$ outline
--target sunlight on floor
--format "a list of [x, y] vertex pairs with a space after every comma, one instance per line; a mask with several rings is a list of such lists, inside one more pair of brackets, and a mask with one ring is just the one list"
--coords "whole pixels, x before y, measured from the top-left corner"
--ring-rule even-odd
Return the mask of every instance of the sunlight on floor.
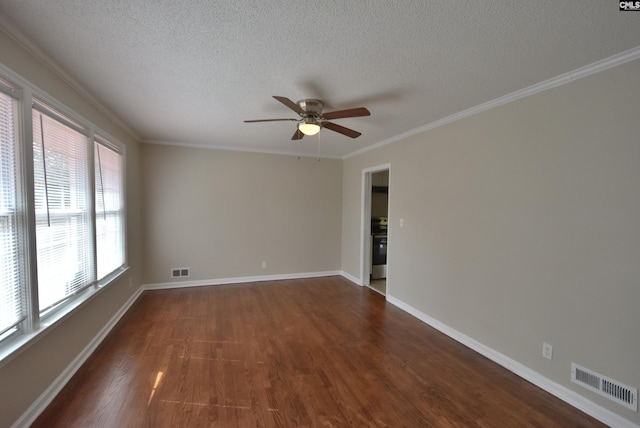
[[148, 404], [149, 406], [151, 402], [155, 394], [155, 393], [159, 386], [163, 376], [163, 372], [159, 371], [156, 377], [156, 379], [149, 397]]

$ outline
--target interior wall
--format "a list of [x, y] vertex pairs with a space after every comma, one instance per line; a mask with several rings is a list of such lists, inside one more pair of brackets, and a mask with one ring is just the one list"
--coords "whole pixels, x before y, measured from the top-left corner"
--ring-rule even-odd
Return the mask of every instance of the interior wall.
[[[359, 277], [361, 180], [363, 169], [385, 163], [392, 164], [388, 279], [391, 296], [639, 425], [640, 415], [569, 382], [571, 361], [632, 386], [640, 387], [638, 327], [640, 323], [640, 142], [638, 119], [640, 115], [640, 61], [634, 61], [475, 115], [345, 160], [343, 175], [343, 221], [342, 260], [344, 272]], [[552, 361], [542, 358], [542, 341], [555, 346]]]
[[128, 263], [130, 267], [128, 272], [47, 332], [45, 336], [21, 352], [7, 363], [0, 366], [0, 426], [8, 427], [26, 411], [90, 342], [137, 290], [140, 284], [141, 249], [140, 242], [140, 229], [139, 146], [133, 137], [107, 117], [83, 96], [8, 36], [0, 29], [0, 62], [8, 68], [44, 91], [49, 95], [126, 145], [127, 239]]
[[[171, 268], [191, 267], [190, 276], [182, 279], [189, 281], [341, 271], [341, 205], [342, 161], [334, 159], [299, 158], [294, 156], [252, 153], [184, 147], [144, 144], [142, 154], [144, 225], [145, 282], [151, 284], [175, 282], [171, 275]], [[264, 260], [267, 268], [261, 268]]]

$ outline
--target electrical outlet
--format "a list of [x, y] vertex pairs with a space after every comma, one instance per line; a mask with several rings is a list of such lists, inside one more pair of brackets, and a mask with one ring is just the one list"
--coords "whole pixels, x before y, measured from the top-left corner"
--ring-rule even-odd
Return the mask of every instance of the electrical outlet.
[[266, 261], [262, 261], [262, 266], [261, 264], [262, 269], [266, 269], [267, 265], [267, 262]]
[[552, 345], [547, 343], [543, 343], [543, 349], [542, 353], [543, 357], [549, 360], [552, 360], [553, 354], [553, 347]]
[[190, 275], [190, 268], [186, 267], [188, 268], [172, 268], [171, 271], [171, 276], [172, 278], [185, 277], [189, 277]]

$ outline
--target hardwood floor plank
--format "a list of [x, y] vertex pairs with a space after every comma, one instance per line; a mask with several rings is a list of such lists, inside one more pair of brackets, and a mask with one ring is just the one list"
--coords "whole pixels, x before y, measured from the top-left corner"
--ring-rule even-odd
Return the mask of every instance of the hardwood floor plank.
[[144, 292], [109, 335], [32, 426], [37, 427], [365, 427], [425, 427], [600, 427], [604, 425], [391, 305], [378, 292], [355, 286], [340, 277], [322, 278]]

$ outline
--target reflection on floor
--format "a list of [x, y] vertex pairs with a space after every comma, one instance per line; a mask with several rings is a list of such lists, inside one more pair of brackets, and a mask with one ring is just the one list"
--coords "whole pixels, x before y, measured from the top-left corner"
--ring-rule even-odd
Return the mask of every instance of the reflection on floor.
[[386, 295], [386, 278], [381, 278], [383, 279], [374, 279], [370, 281], [369, 287], [375, 291], [383, 295]]

